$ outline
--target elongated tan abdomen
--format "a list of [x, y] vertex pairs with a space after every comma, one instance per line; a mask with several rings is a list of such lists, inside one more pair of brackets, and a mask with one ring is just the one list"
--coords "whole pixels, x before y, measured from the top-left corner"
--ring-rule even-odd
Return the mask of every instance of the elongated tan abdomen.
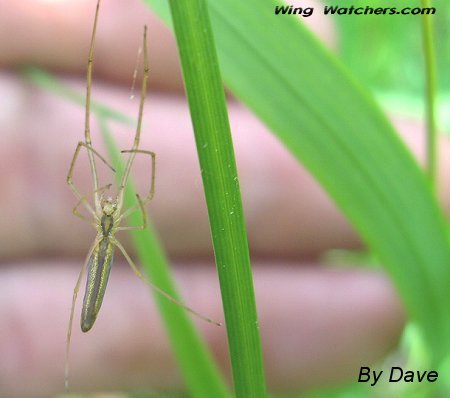
[[96, 319], [98, 313], [101, 307], [111, 268], [113, 261], [114, 251], [114, 247], [111, 243], [108, 237], [104, 237], [97, 246], [93, 252], [88, 262], [88, 273], [81, 317], [81, 328], [83, 332], [89, 331], [92, 327]]

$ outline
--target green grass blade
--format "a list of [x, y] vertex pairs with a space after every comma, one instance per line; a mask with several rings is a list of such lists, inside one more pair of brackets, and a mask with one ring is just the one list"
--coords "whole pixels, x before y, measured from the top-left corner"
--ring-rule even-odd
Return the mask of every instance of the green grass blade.
[[[206, 346], [193, 326], [190, 316], [185, 310], [171, 302], [166, 298], [155, 292], [154, 296], [163, 319], [174, 351], [181, 368], [187, 387], [193, 397], [206, 398], [214, 397], [225, 398], [230, 396], [226, 386]], [[150, 219], [146, 230], [140, 231], [131, 231], [132, 236], [139, 259], [146, 273], [151, 281], [166, 292], [179, 300], [179, 295], [176, 290], [174, 281], [170, 274], [168, 261]], [[113, 141], [105, 120], [100, 118], [102, 132], [109, 154], [116, 169], [118, 178], [123, 173], [124, 167], [118, 148]], [[136, 191], [130, 181], [125, 193], [125, 208], [131, 207], [136, 201]], [[130, 225], [140, 225], [143, 217], [136, 211], [128, 219]]]
[[[51, 74], [44, 70], [37, 67], [30, 66], [23, 68], [22, 73], [30, 82], [68, 100], [84, 107], [85, 105], [85, 94], [82, 94], [62, 83]], [[134, 125], [134, 119], [96, 101], [92, 101], [91, 106], [92, 112], [103, 117], [128, 125]]]
[[169, 2], [171, 9], [194, 131], [208, 211], [215, 256], [219, 277], [228, 335], [229, 348], [236, 396], [244, 398], [264, 398], [266, 393], [261, 347], [247, 238], [238, 179], [224, 93], [206, 4], [204, 0], [175, 0]]
[[[427, 146], [427, 165], [428, 173], [431, 185], [436, 191], [437, 160], [437, 135], [435, 119], [436, 78], [435, 57], [433, 43], [433, 26], [432, 19], [433, 15], [424, 14], [421, 18], [422, 22], [422, 37], [424, 53], [425, 63], [426, 88], [425, 89], [426, 96]], [[431, 5], [431, 0], [421, 0], [422, 7], [429, 8]]]
[[[449, 244], [446, 237], [444, 218], [421, 170], [373, 100], [349, 75], [341, 65], [294, 16], [274, 16], [276, 2], [253, 0], [209, 1], [212, 22], [225, 81], [235, 94], [244, 102], [265, 122], [287, 147], [310, 171], [336, 202], [367, 243], [383, 262], [402, 297], [411, 317], [423, 331], [434, 364], [450, 353], [450, 261]], [[162, 17], [168, 15], [161, 1], [147, 0]]]

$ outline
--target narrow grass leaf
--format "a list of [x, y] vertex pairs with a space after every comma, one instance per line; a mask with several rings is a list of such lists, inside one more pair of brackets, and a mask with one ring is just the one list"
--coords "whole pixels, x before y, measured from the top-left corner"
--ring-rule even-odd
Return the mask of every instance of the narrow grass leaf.
[[[192, 397], [207, 398], [213, 397], [226, 398], [230, 396], [226, 386], [211, 356], [207, 347], [192, 324], [191, 317], [186, 311], [154, 291], [154, 296], [163, 319], [177, 359], [179, 363], [187, 385]], [[140, 264], [144, 267], [146, 273], [151, 281], [166, 292], [179, 300], [180, 298], [171, 275], [166, 255], [159, 241], [150, 219], [148, 219], [148, 225], [146, 229], [141, 231], [130, 231], [136, 248]], [[123, 173], [124, 165], [117, 147], [114, 142], [104, 119], [100, 119], [102, 133], [112, 162], [116, 168], [118, 178]], [[125, 193], [125, 209], [136, 204], [136, 191], [130, 180]], [[136, 211], [128, 217], [129, 225], [140, 225], [143, 217]]]
[[[53, 75], [46, 71], [37, 67], [29, 66], [22, 69], [22, 74], [34, 84], [54, 93], [55, 94], [82, 106], [85, 106], [85, 94], [82, 94], [64, 84], [58, 79], [56, 79]], [[134, 119], [118, 111], [96, 101], [92, 101], [91, 106], [92, 111], [97, 114], [110, 120], [119, 122], [128, 125], [134, 125]]]
[[226, 106], [224, 91], [219, 71], [217, 57], [205, 0], [169, 0], [182, 67], [186, 91], [190, 109], [209, 217], [210, 226], [221, 290], [228, 335], [229, 348], [236, 396], [243, 398], [264, 398], [266, 394], [265, 380], [249, 253], [236, 165]]
[[[422, 37], [425, 60], [425, 96], [426, 100], [427, 150], [427, 166], [429, 179], [433, 189], [437, 189], [436, 184], [438, 158], [437, 157], [437, 134], [435, 118], [436, 77], [436, 63], [434, 50], [433, 31], [433, 26], [432, 15], [426, 14], [421, 15], [422, 27]], [[421, 0], [421, 4], [423, 8], [428, 8], [432, 5], [430, 0]]]
[[[433, 363], [437, 363], [450, 353], [450, 256], [443, 214], [418, 165], [368, 93], [356, 83], [344, 68], [293, 15], [275, 15], [274, 9], [280, 2], [252, 0], [228, 0], [220, 2], [209, 1], [212, 22], [225, 81], [232, 91], [264, 121], [299, 161], [303, 163], [327, 191], [370, 247], [382, 261], [401, 295], [412, 320], [423, 330]], [[163, 18], [168, 15], [164, 3], [157, 0], [146, 0]]]

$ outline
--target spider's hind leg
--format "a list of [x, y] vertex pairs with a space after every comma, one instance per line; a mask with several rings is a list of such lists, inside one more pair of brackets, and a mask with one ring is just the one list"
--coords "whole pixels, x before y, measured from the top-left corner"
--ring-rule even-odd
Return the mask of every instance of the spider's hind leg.
[[215, 321], [199, 313], [181, 302], [160, 288], [151, 282], [147, 280], [139, 270], [125, 250], [121, 243], [114, 238], [110, 239], [113, 244], [117, 246], [124, 256], [130, 266], [138, 278], [140, 279], [159, 294], [160, 294], [170, 301], [179, 306], [183, 308], [194, 315], [207, 322], [214, 324], [218, 326], [223, 326], [220, 322]]

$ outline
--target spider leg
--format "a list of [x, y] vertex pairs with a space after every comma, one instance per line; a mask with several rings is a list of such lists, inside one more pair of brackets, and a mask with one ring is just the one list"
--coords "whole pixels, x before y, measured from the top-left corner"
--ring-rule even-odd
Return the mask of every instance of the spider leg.
[[124, 219], [137, 210], [141, 210], [142, 215], [143, 219], [143, 225], [136, 227], [119, 227], [118, 230], [146, 229], [147, 215], [145, 209], [146, 204], [153, 199], [155, 191], [156, 155], [154, 152], [143, 150], [123, 150], [122, 153], [130, 152], [141, 153], [151, 156], [151, 168], [152, 166], [151, 181], [150, 188], [148, 193], [143, 199], [137, 194], [138, 203], [126, 210], [118, 217], [117, 222], [120, 223], [122, 219]]
[[[136, 195], [138, 201], [138, 205], [141, 211], [143, 219], [143, 225], [133, 226], [117, 227], [116, 229], [117, 231], [132, 230], [142, 230], [146, 228], [147, 226], [147, 214], [142, 200], [139, 195], [140, 194], [136, 194]], [[136, 206], [134, 206], [130, 208], [119, 217], [117, 222], [119, 223], [123, 217], [128, 215], [132, 213], [133, 211], [137, 210]]]
[[141, 128], [142, 126], [143, 112], [148, 80], [149, 72], [148, 60], [147, 37], [147, 26], [144, 26], [143, 40], [144, 62], [144, 67], [142, 83], [138, 116], [138, 119], [136, 128], [136, 132], [132, 149], [130, 151], [126, 151], [130, 153], [128, 160], [126, 164], [124, 173], [122, 177], [121, 182], [118, 188], [118, 206], [119, 211], [122, 209], [124, 192], [135, 156], [137, 151], [140, 140]]
[[121, 244], [117, 239], [111, 237], [111, 242], [117, 246], [124, 256], [130, 266], [138, 278], [140, 279], [155, 291], [165, 297], [165, 298], [183, 308], [194, 315], [209, 323], [214, 324], [218, 326], [222, 326], [222, 324], [202, 315], [191, 308], [182, 303], [166, 292], [145, 278], [134, 263]]
[[[97, 151], [90, 146], [85, 143], [80, 141], [77, 146], [72, 160], [70, 166], [67, 177], [67, 183], [75, 195], [91, 214], [95, 217], [95, 212], [89, 203], [86, 199], [86, 196], [83, 196], [73, 182], [73, 178], [74, 168], [79, 154], [82, 147], [85, 147], [88, 153], [94, 154], [98, 157], [115, 173], [115, 170]], [[98, 194], [99, 188], [97, 187], [94, 191], [96, 205], [96, 209], [99, 209], [100, 203], [99, 195]]]
[[90, 249], [87, 256], [85, 261], [82, 267], [74, 289], [73, 294], [71, 309], [68, 328], [66, 342], [65, 372], [65, 391], [68, 392], [69, 388], [69, 361], [70, 345], [72, 330], [73, 320], [75, 305], [81, 282], [88, 263], [91, 256], [100, 241], [99, 239], [96, 239]]
[[[92, 74], [94, 55], [95, 40], [100, 4], [100, 0], [97, 1], [97, 2], [92, 33], [89, 52], [87, 66], [86, 88], [85, 111], [85, 142], [87, 146], [92, 147], [90, 131], [90, 116], [91, 96]], [[88, 152], [88, 157], [93, 180], [94, 191], [98, 190], [98, 177], [95, 160], [94, 152]], [[97, 211], [100, 211], [100, 201], [99, 196], [95, 193], [95, 206]]]
[[84, 195], [78, 202], [75, 206], [72, 211], [73, 214], [83, 220], [90, 223], [91, 224], [95, 227], [97, 227], [97, 223], [99, 222], [98, 216], [94, 214], [94, 221], [91, 220], [81, 214], [78, 209], [83, 203], [85, 201], [87, 201], [87, 197], [97, 192], [102, 193], [107, 190], [112, 186], [112, 184], [108, 184], [104, 186], [99, 188], [95, 191], [91, 193], [88, 195]]

